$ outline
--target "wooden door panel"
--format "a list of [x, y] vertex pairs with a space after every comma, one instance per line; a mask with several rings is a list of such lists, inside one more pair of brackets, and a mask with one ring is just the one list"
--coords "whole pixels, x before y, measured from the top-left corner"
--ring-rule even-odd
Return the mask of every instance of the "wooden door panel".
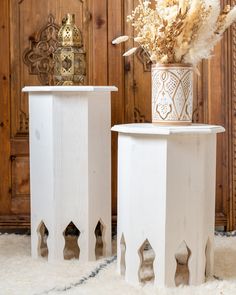
[[[9, 46], [10, 42], [9, 37], [10, 36], [9, 31], [9, 4], [8, 0], [1, 0], [0, 19], [0, 40], [5, 40], [0, 43], [0, 58], [4, 57], [5, 62], [1, 60], [0, 65], [0, 215], [9, 212], [10, 208], [10, 184], [11, 186], [10, 177], [10, 136], [10, 70], [9, 63], [7, 62], [10, 58]], [[1, 225], [1, 219], [0, 222]]]
[[30, 194], [29, 174], [29, 159], [28, 155], [25, 156], [21, 156], [15, 157], [17, 158], [12, 161], [12, 194], [16, 197], [26, 196]]
[[[118, 88], [118, 92], [113, 92], [111, 100], [111, 111], [112, 115], [111, 120], [111, 125], [121, 124], [125, 122], [124, 118], [125, 114], [125, 100], [124, 102], [125, 94], [124, 96], [125, 90], [124, 83], [125, 79], [124, 60], [122, 56], [123, 50], [122, 46], [116, 46], [112, 45], [112, 40], [122, 34], [123, 20], [124, 16], [123, 7], [124, 0], [118, 0], [114, 1], [108, 1], [108, 26], [107, 24], [108, 32], [108, 85], [116, 85]], [[115, 219], [117, 213], [117, 133], [112, 132], [112, 195], [112, 213]]]
[[229, 200], [231, 193], [229, 186], [229, 174], [230, 164], [228, 161], [229, 149], [229, 136], [228, 113], [229, 109], [227, 108], [229, 97], [227, 93], [227, 79], [228, 75], [227, 71], [228, 67], [227, 52], [225, 52], [225, 46], [228, 40], [224, 38], [221, 43], [216, 46], [213, 58], [208, 61], [207, 66], [207, 82], [208, 80], [207, 90], [205, 96], [205, 122], [211, 124], [216, 124], [224, 126], [227, 131], [223, 134], [219, 134], [217, 142], [217, 162], [216, 185], [216, 224], [230, 228], [229, 221]]
[[18, 214], [29, 215], [30, 213], [30, 189], [29, 166], [29, 147], [28, 140], [21, 138], [23, 139], [11, 140], [11, 154], [10, 158], [11, 166], [11, 208], [10, 212], [14, 214]]

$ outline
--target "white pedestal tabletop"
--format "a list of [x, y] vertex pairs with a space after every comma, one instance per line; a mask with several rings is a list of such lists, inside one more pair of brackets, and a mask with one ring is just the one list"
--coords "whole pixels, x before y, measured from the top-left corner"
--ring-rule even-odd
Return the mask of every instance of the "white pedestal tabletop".
[[189, 284], [197, 285], [205, 282], [205, 274], [210, 277], [213, 273], [213, 248], [215, 205], [216, 141], [216, 134], [224, 131], [224, 127], [205, 125], [177, 126], [167, 126], [152, 124], [129, 124], [113, 126], [112, 130], [119, 132], [118, 145], [118, 238], [117, 243], [118, 269], [120, 273], [124, 274], [127, 281], [133, 284], [140, 284], [140, 278], [141, 256], [140, 251], [144, 242], [148, 240], [155, 254], [153, 268], [155, 277], [154, 284], [158, 286], [166, 286], [171, 287], [175, 286], [175, 277], [177, 266], [175, 255], [181, 243], [185, 242], [190, 255], [187, 265], [189, 272]]
[[22, 90], [29, 93], [30, 135], [30, 169], [31, 191], [31, 228], [32, 256], [36, 258], [39, 256], [39, 237], [38, 228], [41, 222], [45, 224], [49, 232], [48, 241], [48, 260], [63, 260], [63, 251], [65, 244], [63, 233], [68, 225], [73, 222], [80, 232], [78, 242], [80, 250], [79, 260], [95, 260], [95, 227], [100, 220], [104, 228], [103, 239], [105, 247], [104, 254], [108, 256], [111, 252], [111, 177], [110, 98], [111, 91], [117, 91], [117, 87], [77, 86], [35, 86], [33, 87], [26, 87]]

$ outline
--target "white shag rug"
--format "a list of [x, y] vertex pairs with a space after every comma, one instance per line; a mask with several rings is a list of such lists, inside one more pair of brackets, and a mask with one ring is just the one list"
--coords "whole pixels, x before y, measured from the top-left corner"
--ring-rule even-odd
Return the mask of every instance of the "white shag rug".
[[80, 263], [78, 260], [71, 260], [58, 263], [48, 263], [46, 259], [32, 260], [30, 254], [30, 236], [0, 234], [0, 295], [51, 295], [55, 294], [86, 295], [148, 295], [236, 295], [236, 237], [221, 237], [217, 236], [215, 239], [215, 276], [219, 278], [208, 282], [198, 287], [180, 287], [172, 289], [162, 288], [155, 288], [150, 284], [136, 288], [129, 285], [116, 273], [116, 261], [108, 260], [101, 260], [85, 264]]

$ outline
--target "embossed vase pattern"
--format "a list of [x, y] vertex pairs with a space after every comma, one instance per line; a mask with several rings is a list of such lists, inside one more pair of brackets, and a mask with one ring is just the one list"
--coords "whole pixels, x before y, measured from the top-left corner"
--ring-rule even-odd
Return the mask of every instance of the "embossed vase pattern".
[[193, 98], [193, 69], [191, 65], [180, 64], [154, 65], [152, 67], [152, 123], [181, 124], [191, 124], [192, 120]]

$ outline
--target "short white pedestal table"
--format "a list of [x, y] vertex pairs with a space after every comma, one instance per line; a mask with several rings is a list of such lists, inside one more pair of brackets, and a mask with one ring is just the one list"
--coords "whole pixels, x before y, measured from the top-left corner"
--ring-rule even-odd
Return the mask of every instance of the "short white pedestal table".
[[80, 253], [79, 259], [84, 261], [95, 260], [95, 228], [100, 220], [103, 227], [104, 255], [111, 255], [111, 147], [110, 126], [111, 122], [110, 113], [110, 97], [111, 91], [117, 91], [117, 87], [73, 86], [43, 86], [26, 87], [22, 90], [29, 93], [30, 135], [30, 172], [31, 194], [31, 244], [32, 256], [36, 259], [39, 255], [39, 248], [40, 238], [38, 233], [40, 224], [44, 223], [49, 233], [47, 241], [48, 251], [48, 260], [64, 260], [63, 252], [65, 241], [63, 233], [71, 221], [80, 231], [78, 242]]
[[119, 132], [118, 143], [118, 237], [117, 244], [118, 268], [119, 272], [125, 274], [125, 279], [131, 284], [140, 284], [141, 249], [147, 239], [156, 255], [153, 264], [155, 286], [175, 287], [175, 277], [177, 265], [175, 255], [181, 243], [185, 242], [190, 255], [188, 262], [189, 276], [189, 284], [197, 285], [205, 282], [205, 274], [210, 277], [213, 273], [213, 248], [215, 205], [216, 141], [216, 134], [224, 131], [224, 127], [205, 125], [177, 126], [166, 126], [150, 124], [115, 125], [111, 130]]

